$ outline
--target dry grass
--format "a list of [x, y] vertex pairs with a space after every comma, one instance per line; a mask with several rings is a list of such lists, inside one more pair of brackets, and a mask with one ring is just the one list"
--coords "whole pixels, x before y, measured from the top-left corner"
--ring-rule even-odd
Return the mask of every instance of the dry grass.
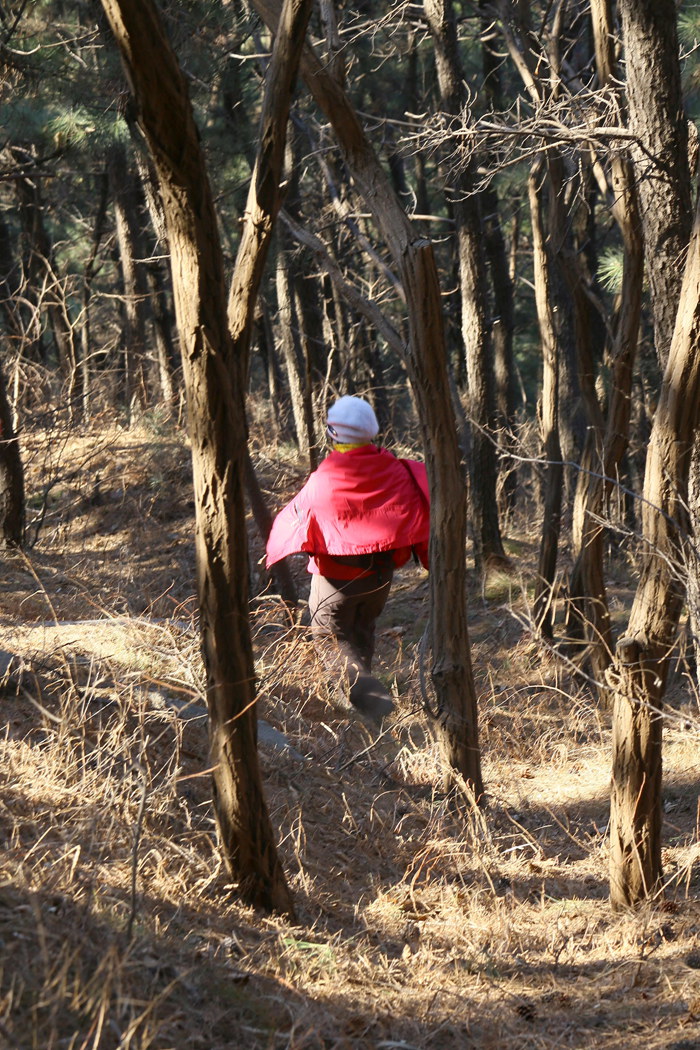
[[[27, 557], [5, 554], [2, 587], [3, 648], [18, 655], [2, 694], [5, 731], [1, 739], [0, 852], [0, 1047], [83, 1050], [231, 1048], [314, 1050], [453, 1048], [689, 1048], [700, 1046], [700, 909], [698, 873], [697, 703], [683, 678], [676, 680], [666, 738], [665, 897], [634, 915], [613, 915], [606, 901], [609, 717], [553, 656], [542, 653], [521, 625], [534, 559], [533, 538], [522, 525], [513, 543], [522, 580], [497, 576], [470, 596], [470, 626], [480, 699], [487, 805], [478, 812], [437, 792], [440, 762], [421, 708], [415, 649], [426, 619], [426, 580], [418, 570], [402, 571], [383, 619], [377, 670], [398, 690], [398, 711], [390, 731], [379, 737], [329, 708], [305, 631], [262, 584], [252, 604], [260, 687], [260, 716], [285, 733], [299, 755], [260, 748], [267, 798], [300, 917], [298, 927], [241, 908], [219, 862], [210, 806], [207, 749], [194, 606], [188, 452], [179, 435], [109, 429], [82, 434], [25, 437], [32, 509], [40, 515], [48, 481], [56, 477], [36, 544]], [[272, 449], [256, 449], [260, 468], [277, 497], [303, 473], [289, 454], [282, 462]]]

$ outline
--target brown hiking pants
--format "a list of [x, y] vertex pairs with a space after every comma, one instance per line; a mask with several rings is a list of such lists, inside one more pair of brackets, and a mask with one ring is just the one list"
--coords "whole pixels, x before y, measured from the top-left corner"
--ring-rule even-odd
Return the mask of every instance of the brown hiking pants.
[[333, 579], [313, 574], [309, 602], [312, 635], [315, 646], [325, 665], [337, 681], [337, 700], [347, 708], [347, 701], [361, 712], [379, 721], [392, 710], [393, 706], [388, 689], [370, 674], [375, 645], [375, 624], [389, 596], [393, 573], [393, 564], [385, 564], [378, 570], [371, 570], [364, 576], [350, 580]]

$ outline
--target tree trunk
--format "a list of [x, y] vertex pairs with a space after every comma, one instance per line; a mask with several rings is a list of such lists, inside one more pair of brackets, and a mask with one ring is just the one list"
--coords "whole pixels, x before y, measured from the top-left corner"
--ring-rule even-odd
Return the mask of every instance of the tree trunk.
[[5, 547], [23, 548], [25, 536], [25, 503], [24, 474], [19, 445], [18, 437], [14, 429], [11, 409], [6, 391], [5, 376], [0, 368], [0, 531]]
[[688, 537], [687, 488], [691, 448], [697, 429], [700, 406], [700, 207], [696, 215], [674, 333], [652, 430], [645, 474], [642, 517], [644, 549], [640, 577], [625, 638], [619, 641], [610, 677], [614, 686], [613, 767], [611, 818], [610, 888], [612, 905], [618, 907], [635, 905], [657, 890], [661, 877], [661, 733], [663, 698], [671, 653], [684, 596], [683, 548]]
[[22, 269], [19, 260], [15, 259], [9, 228], [2, 214], [0, 214], [0, 309], [5, 320], [5, 328], [12, 342], [13, 349], [17, 354], [23, 351], [26, 338], [26, 329], [31, 328], [31, 321], [25, 318], [21, 308], [22, 292]]
[[553, 189], [551, 203], [555, 215], [552, 219], [550, 237], [554, 242], [560, 278], [557, 283], [557, 314], [561, 351], [560, 358], [559, 395], [560, 438], [564, 462], [564, 498], [567, 506], [571, 506], [579, 474], [576, 466], [580, 461], [589, 429], [595, 422], [586, 412], [589, 401], [582, 393], [581, 362], [590, 367], [592, 381], [602, 361], [605, 342], [605, 327], [599, 309], [594, 305], [595, 283], [595, 269], [589, 267], [587, 216], [588, 212], [588, 187], [591, 181], [590, 165], [580, 161], [576, 171], [566, 157], [558, 152], [549, 156], [549, 173]]
[[360, 319], [355, 325], [358, 340], [360, 344], [360, 353], [363, 363], [366, 381], [362, 388], [370, 387], [371, 393], [370, 397], [377, 419], [380, 435], [386, 435], [389, 429], [391, 418], [389, 402], [387, 395], [387, 384], [381, 355], [378, 348], [376, 336], [370, 329], [365, 319]]
[[[612, 658], [613, 640], [603, 572], [603, 553], [604, 529], [601, 521], [628, 444], [633, 371], [639, 332], [643, 275], [643, 245], [634, 175], [628, 154], [613, 150], [611, 160], [613, 195], [612, 213], [620, 230], [624, 246], [623, 279], [610, 371], [611, 377], [607, 422], [604, 435], [601, 424], [593, 420], [579, 478], [572, 533], [575, 560], [570, 583], [570, 632], [576, 636], [585, 635], [590, 651], [592, 671], [601, 699], [607, 699], [604, 673]], [[592, 9], [599, 83], [608, 87], [615, 75], [610, 0], [592, 0]]]
[[[324, 396], [331, 384], [337, 384], [337, 380], [340, 361], [346, 358], [346, 341], [345, 320], [341, 305], [341, 300], [335, 274], [331, 279], [330, 272], [327, 267], [322, 280], [322, 321], [324, 338], [327, 349], [327, 357], [324, 381]], [[330, 258], [324, 244], [325, 259]], [[334, 263], [335, 273], [340, 274], [339, 268]]]
[[537, 582], [535, 591], [534, 614], [536, 628], [547, 639], [553, 638], [554, 602], [554, 588], [560, 527], [563, 470], [558, 427], [558, 336], [552, 308], [551, 283], [551, 260], [547, 253], [543, 214], [542, 189], [542, 164], [535, 163], [528, 179], [532, 229], [534, 278], [536, 303], [543, 357], [543, 373], [541, 403], [541, 420], [545, 477], [543, 519]]
[[[413, 45], [406, 56], [406, 72], [407, 76], [405, 90], [407, 101], [407, 110], [414, 114], [420, 114], [424, 103], [424, 96], [422, 82], [421, 49]], [[419, 215], [431, 215], [431, 206], [428, 188], [428, 178], [426, 174], [426, 160], [425, 151], [419, 149], [414, 152], [415, 209]], [[417, 128], [423, 127], [419, 119], [410, 118]]]
[[177, 356], [165, 283], [159, 259], [152, 259], [146, 267], [152, 309], [156, 348], [156, 357], [161, 398], [168, 414], [172, 414], [175, 404], [176, 391], [175, 386], [175, 373], [177, 366]]
[[143, 269], [138, 260], [144, 255], [139, 249], [140, 232], [137, 211], [137, 200], [132, 177], [128, 170], [126, 150], [120, 142], [111, 148], [109, 160], [109, 176], [114, 208], [118, 260], [123, 284], [123, 311], [124, 398], [128, 419], [137, 403], [143, 411], [148, 403], [148, 393], [145, 362], [146, 348], [145, 305], [147, 290]]
[[273, 224], [282, 202], [281, 184], [286, 152], [286, 129], [293, 86], [296, 79], [299, 56], [303, 49], [306, 25], [310, 15], [312, 0], [285, 0], [272, 58], [266, 74], [265, 98], [258, 138], [259, 144], [245, 208], [245, 221], [236, 256], [228, 303], [229, 326], [234, 343], [241, 350], [237, 365], [241, 372], [241, 388], [246, 385], [251, 331], [255, 318], [255, 305], [270, 245]]
[[618, 9], [622, 24], [630, 127], [635, 136], [632, 148], [644, 231], [644, 243], [657, 354], [663, 366], [666, 360], [673, 333], [683, 273], [683, 265], [692, 223], [691, 187], [688, 157], [688, 134], [682, 94], [677, 26], [677, 0], [619, 0]]
[[[308, 1], [286, 3], [269, 70], [279, 106], [262, 147], [251, 190], [248, 220], [257, 226], [243, 233], [230, 302], [235, 331], [228, 327], [222, 256], [209, 184], [184, 78], [166, 38], [152, 0], [102, 0], [119, 47], [139, 110], [139, 120], [151, 151], [159, 178], [173, 263], [175, 302], [182, 347], [195, 486], [197, 577], [203, 650], [206, 668], [215, 807], [223, 854], [245, 900], [255, 905], [292, 914], [292, 902], [279, 861], [263, 795], [256, 746], [255, 676], [248, 613], [248, 560], [244, 499], [246, 431], [244, 403], [248, 350], [244, 337], [249, 334], [262, 265], [258, 257], [269, 236], [278, 199], [282, 154], [277, 146], [286, 126], [293, 77], [311, 6]], [[272, 95], [266, 92], [264, 113], [269, 117]]]
[[[152, 257], [146, 267], [147, 282], [149, 290], [156, 349], [155, 358], [161, 397], [168, 414], [174, 411], [177, 394], [175, 377], [179, 364], [179, 354], [170, 311], [167, 292], [160, 259]], [[161, 254], [168, 255], [167, 234], [163, 206], [158, 187], [158, 182], [151, 159], [142, 148], [142, 142], [130, 107], [126, 106], [125, 116], [134, 147], [133, 153], [138, 175], [139, 205], [145, 207], [155, 234], [156, 248], [160, 246]], [[172, 287], [172, 268], [167, 264], [171, 285]]]
[[[535, 297], [543, 348], [542, 420], [545, 469], [544, 519], [534, 606], [535, 626], [545, 638], [553, 638], [554, 588], [561, 519], [562, 492], [564, 475], [561, 450], [560, 423], [560, 372], [562, 368], [562, 343], [570, 327], [574, 329], [577, 354], [581, 358], [589, 342], [588, 317], [590, 309], [578, 260], [572, 249], [567, 211], [567, 186], [576, 184], [576, 173], [569, 179], [563, 152], [553, 146], [543, 152], [542, 164], [537, 161], [530, 173], [529, 192], [532, 227]], [[566, 5], [556, 5], [548, 32], [541, 38], [532, 30], [530, 5], [518, 4], [516, 12], [505, 2], [498, 4], [502, 28], [509, 53], [535, 106], [539, 108], [558, 104], [562, 91], [561, 38]], [[563, 328], [567, 320], [556, 324], [555, 301], [564, 287], [561, 276], [567, 285], [566, 309], [571, 305], [572, 323]], [[546, 240], [543, 213], [541, 168], [546, 165], [549, 181], [549, 235]], [[547, 41], [548, 63], [544, 70], [541, 43]], [[546, 19], [553, 10], [548, 7]]]
[[286, 259], [285, 245], [287, 238], [278, 232], [279, 249], [276, 264], [276, 283], [280, 340], [290, 393], [295, 431], [299, 450], [308, 459], [310, 471], [317, 466], [310, 388], [299, 336], [299, 327], [289, 265]]
[[80, 332], [80, 356], [79, 367], [81, 374], [79, 387], [82, 398], [80, 409], [81, 416], [87, 419], [90, 415], [91, 393], [91, 310], [92, 284], [95, 276], [97, 259], [101, 243], [104, 237], [109, 193], [109, 179], [106, 171], [97, 175], [98, 197], [98, 205], [94, 225], [91, 250], [83, 270], [82, 313]]
[[[496, 415], [493, 352], [489, 327], [486, 278], [487, 272], [479, 194], [475, 190], [471, 166], [450, 173], [450, 182], [454, 188], [450, 204], [457, 236], [461, 301], [462, 334], [466, 358], [469, 395], [469, 413], [472, 423], [471, 446], [471, 497], [473, 521], [475, 561], [479, 572], [487, 572], [490, 566], [509, 565], [502, 543], [497, 500]], [[433, 39], [442, 106], [450, 117], [460, 116], [466, 102], [463, 73], [459, 59], [456, 23], [451, 0], [425, 0], [424, 7]]]
[[[67, 382], [69, 412], [80, 411], [82, 400], [81, 384], [82, 374], [78, 365], [74, 330], [63, 281], [56, 269], [52, 242], [45, 224], [43, 208], [38, 186], [34, 180], [24, 177], [16, 180], [16, 185], [22, 222], [28, 244], [29, 259], [28, 268], [33, 298], [36, 298], [37, 309], [44, 305], [47, 312], [60, 368]], [[25, 150], [15, 146], [11, 153], [21, 161], [26, 161], [31, 155]]]
[[499, 198], [493, 187], [481, 192], [481, 200], [486, 253], [493, 291], [493, 311], [492, 336], [494, 368], [496, 417], [496, 437], [501, 458], [499, 471], [503, 479], [501, 487], [503, 492], [502, 509], [507, 512], [515, 508], [517, 485], [517, 467], [512, 455], [515, 449], [514, 427], [516, 407], [516, 390], [513, 342], [515, 323], [513, 282], [510, 276], [508, 254], [499, 215]]
[[[517, 467], [512, 455], [515, 449], [514, 424], [517, 398], [513, 346], [513, 337], [515, 325], [514, 286], [509, 264], [508, 252], [500, 220], [500, 204], [498, 194], [494, 186], [489, 184], [481, 193], [486, 255], [488, 260], [493, 296], [493, 314], [492, 337], [493, 341], [497, 439], [501, 458], [499, 471], [503, 480], [500, 488], [502, 513], [508, 514], [515, 508], [517, 488]], [[502, 58], [495, 51], [490, 39], [492, 18], [487, 0], [479, 0], [479, 6], [482, 35], [481, 55], [483, 79], [483, 94], [491, 110], [502, 111], [504, 107], [501, 77]]]
[[337, 22], [337, 17], [335, 9], [335, 0], [319, 0], [319, 8], [322, 26], [325, 34], [326, 40], [327, 67], [330, 75], [336, 79], [341, 87], [345, 88], [345, 53]]
[[[431, 243], [417, 235], [397, 199], [352, 106], [338, 84], [327, 73], [310, 46], [303, 51], [300, 67], [309, 91], [332, 124], [347, 165], [385, 239], [402, 283], [407, 304], [409, 334], [406, 363], [418, 409], [431, 493], [430, 577], [432, 662], [431, 674], [438, 698], [439, 712], [435, 725], [447, 764], [471, 784], [477, 797], [482, 791], [475, 690], [471, 665], [466, 612], [466, 496], [446, 366], [441, 294]], [[281, 6], [278, 0], [253, 0], [253, 8], [274, 28]]]
[[681, 264], [688, 238], [690, 219], [690, 184], [687, 151], [687, 128], [682, 109], [677, 32], [677, 9], [672, 0], [657, 2], [620, 0], [626, 61], [630, 124], [638, 139], [634, 149], [658, 357], [666, 366], [647, 456], [642, 517], [645, 556], [626, 635], [618, 644], [611, 677], [615, 687], [613, 737], [613, 783], [611, 813], [610, 891], [613, 907], [636, 905], [658, 889], [661, 878], [661, 792], [662, 708], [669, 660], [685, 592], [685, 571], [680, 562], [688, 526], [687, 497], [691, 443], [696, 436], [700, 387], [700, 226], [697, 213], [684, 276]]
[[288, 392], [284, 385], [282, 370], [278, 358], [268, 307], [261, 297], [257, 303], [255, 326], [256, 345], [265, 370], [270, 405], [273, 411], [274, 425], [276, 429], [275, 437], [282, 441], [293, 440], [289, 419], [290, 411]]
[[[273, 521], [273, 516], [263, 495], [249, 450], [246, 445], [246, 459], [245, 463], [246, 479], [246, 488], [253, 516], [260, 535], [265, 543], [269, 537]], [[298, 592], [287, 561], [283, 559], [272, 567], [271, 574], [279, 593], [288, 606], [295, 608], [298, 603]]]
[[[677, 5], [671, 0], [632, 2], [623, 0], [620, 6], [625, 52], [631, 129], [638, 138], [633, 151], [637, 174], [657, 357], [663, 368], [673, 331], [683, 270], [682, 262], [690, 233], [692, 188], [688, 151], [688, 126], [684, 111], [677, 26]], [[692, 600], [689, 607], [696, 659], [700, 662], [700, 617], [695, 597], [696, 581], [692, 578], [690, 586]], [[700, 490], [693, 484], [689, 494], [691, 523], [696, 536], [700, 536]], [[700, 476], [700, 444], [693, 453], [697, 462], [692, 474]]]

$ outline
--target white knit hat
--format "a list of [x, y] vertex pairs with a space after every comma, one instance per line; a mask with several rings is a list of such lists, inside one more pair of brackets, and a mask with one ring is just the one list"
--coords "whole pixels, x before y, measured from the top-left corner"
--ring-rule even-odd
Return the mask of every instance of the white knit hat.
[[359, 397], [346, 395], [334, 403], [329, 410], [327, 419], [329, 436], [337, 443], [352, 443], [371, 442], [380, 429], [374, 412], [369, 403]]

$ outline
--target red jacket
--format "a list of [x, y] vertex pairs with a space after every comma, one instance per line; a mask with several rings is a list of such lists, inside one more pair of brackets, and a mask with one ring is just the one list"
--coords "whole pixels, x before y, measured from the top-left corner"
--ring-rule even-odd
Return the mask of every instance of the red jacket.
[[[427, 567], [429, 528], [429, 491], [425, 465], [417, 461], [398, 459], [388, 451], [369, 444], [348, 452], [332, 452], [311, 475], [301, 491], [276, 517], [267, 544], [267, 567], [294, 552], [306, 552], [312, 555], [308, 570], [332, 576], [337, 566], [329, 565], [324, 556], [349, 556], [392, 550], [394, 565], [401, 565], [408, 561], [413, 546], [422, 564]], [[348, 572], [339, 578], [347, 578], [358, 573]]]

